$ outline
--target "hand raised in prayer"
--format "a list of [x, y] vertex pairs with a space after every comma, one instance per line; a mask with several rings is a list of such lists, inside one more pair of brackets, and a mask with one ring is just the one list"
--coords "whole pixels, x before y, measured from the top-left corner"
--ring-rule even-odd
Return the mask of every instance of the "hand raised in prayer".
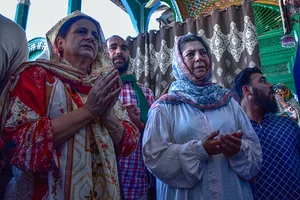
[[234, 132], [230, 134], [221, 135], [219, 139], [219, 146], [221, 153], [228, 157], [231, 157], [237, 154], [240, 150], [240, 148], [242, 143], [242, 139], [241, 139], [243, 134], [241, 130], [237, 131], [239, 132]]
[[240, 129], [239, 131], [231, 133], [231, 135], [240, 139], [242, 139], [243, 133]]
[[278, 103], [279, 102], [283, 107], [287, 106], [287, 104], [284, 99], [284, 97], [278, 94], [276, 94], [275, 97]]
[[[119, 98], [118, 98], [121, 91], [121, 84], [122, 86], [121, 80], [119, 76], [117, 76], [117, 80], [110, 90], [109, 94], [107, 95], [109, 96], [108, 98], [109, 100], [105, 110], [100, 117], [102, 120], [106, 120], [107, 121], [111, 120], [111, 115], [114, 115], [114, 111], [113, 108]], [[112, 82], [114, 81], [113, 79]]]
[[96, 81], [88, 96], [86, 103], [84, 106], [95, 116], [108, 115], [106, 114], [110, 113], [112, 108], [116, 102], [121, 91], [121, 82], [118, 71], [116, 69], [112, 69], [107, 73]]
[[221, 152], [219, 146], [219, 140], [214, 138], [219, 135], [219, 130], [218, 130], [214, 132], [213, 132], [207, 136], [203, 139], [202, 144], [204, 148], [208, 154], [210, 156], [214, 155], [222, 153]]
[[126, 107], [128, 114], [129, 117], [132, 122], [137, 126], [140, 131], [142, 131], [144, 128], [144, 123], [141, 121], [140, 116], [140, 110], [136, 105], [132, 104], [131, 105], [127, 105]]

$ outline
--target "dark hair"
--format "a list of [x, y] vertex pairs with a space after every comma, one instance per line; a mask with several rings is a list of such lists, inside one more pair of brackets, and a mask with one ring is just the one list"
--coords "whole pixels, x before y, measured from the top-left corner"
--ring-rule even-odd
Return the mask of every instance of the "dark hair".
[[250, 78], [252, 74], [258, 73], [262, 74], [262, 72], [258, 67], [254, 67], [252, 68], [246, 68], [241, 71], [232, 82], [231, 85], [231, 90], [234, 94], [236, 98], [237, 96], [239, 101], [240, 99], [241, 101], [243, 92], [242, 90], [242, 87], [246, 85], [250, 85], [251, 83], [251, 82]]
[[189, 34], [187, 35], [186, 35], [180, 38], [180, 41], [179, 39], [178, 43], [180, 54], [182, 54], [182, 52], [185, 47], [187, 43], [194, 41], [198, 41], [202, 44], [203, 44], [204, 47], [208, 54], [211, 60], [211, 54], [210, 49], [208, 45], [204, 40], [203, 38], [193, 34]]
[[112, 36], [106, 39], [106, 42], [111, 39], [114, 38], [119, 38], [123, 40], [125, 42], [126, 42], [121, 36], [117, 35], [112, 35]]
[[77, 16], [75, 17], [74, 17], [68, 20], [63, 24], [59, 30], [57, 35], [56, 38], [59, 37], [63, 37], [61, 38], [65, 39], [69, 31], [69, 30], [73, 24], [79, 20], [83, 19], [87, 19], [91, 21], [96, 25], [97, 29], [97, 30], [99, 33], [98, 26], [97, 22], [93, 19], [87, 16]]

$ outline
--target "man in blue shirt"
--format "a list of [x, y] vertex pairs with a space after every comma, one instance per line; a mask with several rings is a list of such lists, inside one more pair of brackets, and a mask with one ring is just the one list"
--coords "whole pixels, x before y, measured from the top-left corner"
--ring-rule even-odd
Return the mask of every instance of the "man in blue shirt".
[[265, 200], [265, 199], [280, 200], [287, 199], [291, 200], [300, 198], [300, 128], [291, 118], [275, 115], [277, 108], [275, 97], [272, 84], [267, 81], [259, 68], [255, 67], [253, 68], [247, 68], [241, 71], [236, 77], [231, 86], [231, 88], [238, 100], [241, 106], [248, 116], [261, 142], [263, 157], [263, 161], [261, 170], [255, 178], [255, 191], [253, 191], [255, 198]]

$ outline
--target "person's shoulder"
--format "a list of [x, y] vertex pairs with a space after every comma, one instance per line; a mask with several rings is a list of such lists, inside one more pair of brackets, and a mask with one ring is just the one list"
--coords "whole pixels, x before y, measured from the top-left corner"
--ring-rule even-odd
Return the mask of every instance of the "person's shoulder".
[[180, 104], [184, 102], [177, 96], [177, 95], [169, 93], [168, 93], [164, 95], [159, 98], [155, 103], [160, 104]]
[[154, 95], [152, 90], [145, 85], [140, 83], [138, 83], [138, 85], [142, 91], [145, 95], [146, 96], [150, 96], [154, 98]]
[[137, 82], [137, 83], [142, 90], [147, 91], [151, 91], [152, 92], [150, 88], [145, 85], [141, 83]]
[[230, 97], [230, 99], [228, 101], [227, 105], [223, 106], [226, 108], [231, 110], [235, 113], [241, 111], [239, 110], [243, 110], [242, 109], [239, 103], [232, 97]]
[[19, 55], [23, 57], [27, 60], [28, 54], [28, 46], [26, 34], [24, 30], [21, 26], [9, 19], [5, 17], [0, 15], [0, 47], [6, 51], [11, 56], [18, 52]]
[[[25, 32], [23, 28], [18, 24], [6, 17], [0, 14], [0, 22], [1, 32], [6, 33], [13, 34], [18, 33], [25, 34]], [[4, 27], [6, 28], [3, 28]], [[10, 35], [9, 36], [10, 38]]]
[[286, 116], [277, 115], [275, 114], [269, 114], [271, 113], [267, 114], [266, 113], [265, 117], [273, 120], [284, 121], [288, 122], [293, 121], [290, 117]]
[[38, 62], [36, 61], [32, 61], [34, 62], [26, 62], [21, 65], [15, 73], [14, 75], [20, 74], [24, 74], [25, 73], [31, 75], [35, 77], [42, 78], [46, 77], [47, 74], [50, 74], [49, 71]]
[[282, 116], [273, 114], [269, 114], [265, 116], [274, 122], [278, 124], [280, 124], [280, 126], [287, 128], [285, 129], [291, 128], [295, 128], [300, 130], [299, 126], [298, 125], [291, 117], [287, 116]]
[[232, 96], [229, 101], [229, 105], [230, 104], [234, 106], [240, 107], [240, 105], [238, 101], [234, 98], [232, 97], [234, 96]]
[[179, 106], [184, 103], [179, 97], [173, 94], [168, 93], [162, 96], [152, 104], [150, 110], [157, 112], [158, 110], [162, 112], [169, 113], [169, 111], [173, 110], [175, 107]]
[[55, 78], [51, 72], [45, 69], [45, 68], [34, 62], [26, 62], [28, 63], [24, 63], [13, 73], [12, 74], [8, 80], [7, 84], [8, 86], [6, 87], [13, 87], [17, 86], [17, 90], [14, 90], [13, 94], [17, 94], [19, 90], [20, 91], [26, 91], [26, 89], [31, 88], [31, 89], [35, 88], [41, 91], [40, 89], [46, 84], [50, 84], [54, 83], [56, 79]]

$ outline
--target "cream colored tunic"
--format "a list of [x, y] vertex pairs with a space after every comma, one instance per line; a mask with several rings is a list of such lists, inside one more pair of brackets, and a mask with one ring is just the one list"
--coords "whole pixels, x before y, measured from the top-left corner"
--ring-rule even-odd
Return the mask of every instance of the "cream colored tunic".
[[[216, 109], [203, 112], [187, 103], [175, 104], [158, 103], [152, 107], [149, 114], [149, 118], [144, 132], [143, 145], [143, 151], [145, 163], [148, 168], [157, 178], [157, 199], [164, 200], [188, 200], [199, 199], [208, 200], [212, 199], [225, 200], [243, 200], [253, 199], [248, 180], [255, 176], [261, 167], [262, 159], [262, 152], [259, 140], [248, 118], [236, 101], [232, 99], [227, 106]], [[218, 129], [220, 130], [220, 135], [234, 132], [240, 130], [244, 133], [240, 152], [236, 155], [230, 158], [221, 154], [213, 156], [208, 156], [200, 141], [207, 135]]]

